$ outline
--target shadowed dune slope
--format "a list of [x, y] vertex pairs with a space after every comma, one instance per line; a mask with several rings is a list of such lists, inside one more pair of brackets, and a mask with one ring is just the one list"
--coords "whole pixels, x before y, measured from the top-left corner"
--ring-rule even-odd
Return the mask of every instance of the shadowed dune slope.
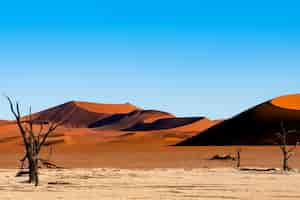
[[295, 144], [297, 141], [297, 137], [300, 137], [300, 110], [295, 108], [300, 108], [300, 95], [290, 95], [288, 96], [280, 97], [261, 104], [242, 113], [230, 119], [224, 121], [204, 131], [197, 135], [179, 143], [180, 146], [213, 145], [272, 145], [278, 143], [276, 134], [280, 129], [280, 122], [284, 120], [285, 127], [290, 130], [290, 129], [297, 130], [297, 133], [289, 136], [288, 141], [289, 144]]
[[157, 120], [167, 118], [174, 117], [173, 115], [165, 112], [153, 110], [136, 110], [132, 112], [127, 114], [116, 114], [102, 119], [94, 123], [90, 124], [89, 128], [105, 129], [116, 130], [122, 130], [136, 125], [137, 124], [151, 123]]
[[173, 118], [160, 119], [155, 121], [151, 123], [140, 123], [133, 126], [125, 130], [128, 131], [148, 131], [155, 130], [170, 129], [182, 126], [187, 126], [185, 125], [191, 124], [197, 121], [204, 119], [203, 117], [199, 117], [183, 118], [177, 118], [173, 117]]
[[39, 121], [64, 122], [64, 126], [76, 128], [81, 127], [87, 127], [91, 124], [99, 120], [107, 117], [114, 114], [120, 114], [132, 112], [138, 108], [130, 104], [102, 104], [83, 102], [78, 102], [72, 101], [43, 111], [33, 114], [34, 120]]

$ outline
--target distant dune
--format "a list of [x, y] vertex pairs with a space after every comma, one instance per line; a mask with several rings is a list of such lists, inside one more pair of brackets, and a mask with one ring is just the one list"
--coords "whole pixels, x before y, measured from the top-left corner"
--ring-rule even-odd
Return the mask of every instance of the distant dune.
[[[296, 95], [283, 96], [258, 105], [238, 115], [226, 120], [213, 120], [203, 117], [178, 117], [166, 112], [155, 110], [146, 110], [130, 104], [103, 104], [73, 101], [51, 108], [33, 114], [33, 118], [36, 122], [41, 121], [48, 121], [57, 122], [64, 121], [64, 123], [49, 140], [49, 145], [53, 144], [61, 146], [74, 146], [74, 148], [81, 148], [81, 145], [86, 145], [86, 148], [95, 148], [99, 144], [109, 143], [124, 144], [136, 144], [153, 148], [156, 145], [175, 145], [175, 144], [187, 146], [208, 145], [270, 145], [278, 143], [275, 134], [279, 129], [280, 122], [283, 120], [287, 129], [295, 129], [300, 131], [300, 94]], [[14, 143], [21, 144], [17, 127], [12, 121], [1, 120], [0, 123], [0, 141], [1, 145]], [[289, 138], [290, 145], [296, 143], [296, 134]]]
[[[300, 94], [280, 97], [258, 105], [230, 119], [222, 120], [213, 120], [203, 117], [177, 117], [169, 113], [155, 110], [147, 110], [128, 104], [103, 104], [80, 102], [70, 102], [33, 114], [35, 120], [59, 121], [66, 120], [64, 126], [59, 127], [48, 139], [46, 144], [52, 148], [44, 148], [42, 158], [47, 158], [53, 150], [52, 161], [61, 166], [74, 168], [89, 167], [111, 167], [118, 168], [122, 167], [129, 168], [143, 167], [147, 168], [174, 167], [209, 167], [232, 166], [232, 162], [207, 161], [208, 158], [215, 154], [234, 153], [236, 147], [230, 145], [241, 145], [243, 149], [243, 166], [254, 165], [268, 167], [280, 166], [280, 152], [278, 147], [248, 147], [242, 145], [266, 145], [277, 143], [274, 134], [279, 130], [279, 122], [283, 119], [287, 128], [300, 130], [300, 110], [296, 108]], [[2, 168], [17, 167], [24, 151], [19, 131], [14, 121], [8, 121], [2, 120], [0, 124], [0, 149], [3, 153], [0, 162]], [[300, 159], [291, 159], [291, 166], [300, 166]], [[297, 138], [291, 136], [289, 143], [293, 145]], [[199, 145], [213, 145], [210, 147], [192, 147]], [[214, 145], [229, 145], [228, 147], [218, 147]], [[39, 130], [39, 125], [35, 124], [34, 129]], [[256, 159], [259, 154], [261, 159]]]
[[174, 115], [165, 112], [153, 110], [135, 110], [135, 111], [128, 113], [111, 115], [111, 116], [104, 118], [90, 125], [89, 128], [95, 128], [109, 130], [123, 130], [133, 126], [136, 126], [138, 124], [151, 123], [157, 120], [166, 118], [175, 117]]
[[197, 121], [204, 119], [203, 117], [198, 117], [184, 118], [180, 118], [172, 117], [174, 118], [170, 118], [160, 119], [150, 123], [140, 123], [133, 126], [125, 130], [126, 131], [148, 131], [155, 130], [172, 129], [178, 127], [185, 126], [189, 124], [191, 124]]
[[191, 137], [195, 135], [200, 131], [205, 130], [221, 122], [217, 120], [210, 120], [206, 118], [200, 117], [196, 117], [192, 118], [169, 118], [158, 120], [145, 126], [142, 124], [136, 127], [138, 129], [130, 129], [126, 130], [126, 134], [119, 137], [122, 139], [122, 143], [132, 143], [139, 144], [137, 143], [143, 144], [146, 146], [150, 144], [155, 144], [151, 146], [164, 145], [168, 146], [170, 145], [174, 145], [179, 142]]
[[[96, 103], [71, 101], [36, 113], [31, 114], [36, 123], [42, 121], [59, 122], [64, 121], [63, 125], [48, 139], [47, 145], [60, 145], [70, 149], [70, 145], [80, 149], [84, 144], [89, 148], [95, 148], [99, 143], [116, 142], [120, 142], [126, 144], [141, 144], [144, 146], [167, 145], [176, 143], [196, 133], [201, 130], [206, 129], [214, 124], [214, 122], [202, 117], [184, 118], [178, 118], [172, 114], [166, 112], [155, 110], [144, 110], [133, 105], [129, 104], [100, 104]], [[17, 144], [19, 147], [22, 143], [18, 129], [14, 121], [0, 121], [0, 142], [3, 149], [6, 144], [9, 146]], [[39, 125], [36, 124], [33, 128], [38, 129]]]
[[277, 144], [277, 138], [275, 134], [280, 130], [280, 122], [283, 121], [287, 129], [297, 130], [297, 134], [291, 135], [288, 140], [289, 144], [295, 144], [297, 135], [299, 138], [300, 130], [300, 93], [295, 95], [290, 95], [277, 98], [254, 107], [230, 119], [224, 121], [206, 130], [191, 138], [179, 143], [178, 145], [229, 145], [270, 145]]
[[34, 114], [33, 117], [36, 121], [44, 121], [59, 122], [64, 121], [64, 125], [68, 127], [78, 128], [81, 127], [87, 127], [91, 124], [101, 119], [105, 118], [114, 114], [119, 114], [128, 113], [138, 109], [138, 108], [130, 104], [101, 104], [85, 102], [80, 102], [73, 101], [66, 103]]

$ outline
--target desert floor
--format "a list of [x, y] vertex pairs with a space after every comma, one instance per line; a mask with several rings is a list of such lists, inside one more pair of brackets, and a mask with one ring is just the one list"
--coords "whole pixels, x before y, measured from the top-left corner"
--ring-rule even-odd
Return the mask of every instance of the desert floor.
[[27, 200], [28, 199], [41, 199], [45, 200], [49, 199], [97, 199], [106, 200], [139, 199], [144, 200], [148, 199], [163, 200], [163, 199], [170, 200], [174, 199], [183, 200], [194, 200], [204, 199], [208, 200], [221, 199], [243, 199], [247, 200], [258, 199], [262, 200], [267, 199], [300, 199], [300, 174], [295, 172], [290, 172], [286, 174], [281, 172], [242, 172], [232, 168], [202, 169], [194, 169], [190, 170], [180, 169], [163, 169], [141, 170], [111, 169], [91, 169], [41, 170], [41, 186], [36, 188], [24, 182], [28, 177], [14, 178], [16, 170], [8, 169], [4, 169], [0, 170], [0, 181], [1, 199]]
[[[37, 188], [25, 183], [27, 177], [15, 178], [17, 168], [20, 164], [18, 160], [23, 156], [23, 148], [22, 143], [15, 129], [4, 129], [0, 135], [0, 199], [41, 199], [45, 200], [49, 199], [112, 199], [116, 200], [139, 199], [171, 200], [216, 199], [300, 199], [300, 172], [291, 172], [287, 174], [278, 171], [274, 172], [242, 172], [235, 169], [235, 161], [212, 161], [208, 158], [217, 154], [230, 154], [234, 156], [237, 149], [242, 149], [241, 158], [241, 167], [248, 167], [281, 168], [281, 153], [278, 146], [231, 146], [217, 147], [213, 146], [205, 147], [178, 147], [170, 146], [182, 139], [182, 133], [156, 132], [123, 133], [115, 132], [100, 133], [96, 131], [84, 130], [73, 130], [69, 133], [59, 132], [51, 140], [57, 142], [51, 146], [52, 152], [50, 156], [50, 147], [45, 147], [42, 157], [50, 160], [56, 164], [66, 169], [60, 170], [41, 170], [41, 186]], [[291, 168], [300, 169], [300, 149], [299, 147], [290, 161]]]
[[[122, 144], [115, 143], [111, 144], [99, 144], [98, 146], [82, 145], [78, 146], [69, 145], [55, 146], [52, 151], [52, 154], [49, 159], [56, 164], [65, 168], [111, 168], [134, 169], [172, 168], [182, 168], [186, 169], [201, 168], [214, 168], [235, 167], [236, 161], [212, 161], [208, 159], [215, 155], [230, 154], [235, 157], [236, 149], [241, 148], [241, 165], [255, 167], [278, 168], [282, 167], [282, 156], [279, 147], [275, 146], [266, 146], [216, 147], [172, 147], [166, 146], [150, 145]], [[20, 165], [19, 160], [23, 155], [23, 150], [21, 146], [8, 149], [0, 147], [0, 168], [6, 169], [10, 168], [15, 169]], [[300, 168], [300, 148], [299, 147], [291, 158], [289, 162], [291, 168]], [[49, 158], [49, 149], [45, 148], [42, 158]]]

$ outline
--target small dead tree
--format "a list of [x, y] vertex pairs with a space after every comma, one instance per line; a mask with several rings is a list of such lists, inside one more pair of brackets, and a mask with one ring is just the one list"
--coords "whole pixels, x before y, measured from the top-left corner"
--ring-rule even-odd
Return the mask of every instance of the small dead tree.
[[278, 139], [278, 143], [280, 148], [282, 152], [283, 158], [283, 170], [286, 171], [290, 170], [288, 163], [289, 159], [294, 155], [294, 151], [296, 150], [298, 143], [297, 141], [294, 146], [290, 148], [286, 147], [288, 146], [288, 136], [292, 134], [296, 133], [296, 130], [286, 130], [285, 126], [284, 128], [284, 124], [283, 120], [280, 124], [280, 132], [276, 133]]
[[[35, 184], [33, 185], [38, 186], [39, 182], [38, 170], [39, 166], [39, 162], [45, 162], [45, 160], [41, 159], [39, 155], [43, 146], [45, 145], [46, 141], [50, 134], [54, 132], [62, 123], [38, 122], [34, 123], [34, 121], [32, 117], [31, 108], [29, 110], [29, 115], [26, 117], [21, 117], [20, 106], [18, 102], [14, 104], [10, 97], [7, 97], [10, 107], [10, 109], [15, 118], [17, 126], [18, 126], [20, 133], [22, 137], [25, 150], [25, 155], [23, 159], [21, 159], [22, 167], [24, 166], [24, 162], [27, 160], [28, 164], [29, 182]], [[37, 132], [34, 127], [39, 126], [39, 130]]]
[[241, 148], [237, 148], [236, 151], [237, 157], [236, 162], [237, 160], [237, 168], [240, 168], [241, 162], [241, 155], [242, 149]]

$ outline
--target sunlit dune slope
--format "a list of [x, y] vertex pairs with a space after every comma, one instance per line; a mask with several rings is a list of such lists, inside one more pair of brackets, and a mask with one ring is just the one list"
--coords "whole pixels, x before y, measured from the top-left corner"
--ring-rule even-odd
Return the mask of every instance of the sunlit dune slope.
[[106, 104], [96, 103], [86, 102], [74, 101], [70, 103], [72, 103], [76, 106], [80, 108], [91, 112], [100, 113], [110, 114], [123, 113], [128, 113], [138, 109], [137, 107], [129, 103], [121, 104]]
[[263, 103], [240, 114], [222, 122], [206, 130], [191, 138], [179, 143], [178, 145], [244, 145], [270, 145], [277, 144], [278, 140], [276, 134], [280, 129], [280, 124], [282, 120], [286, 128], [289, 129], [297, 130], [296, 134], [291, 135], [288, 139], [288, 144], [294, 144], [299, 140], [296, 138], [300, 136], [300, 110], [297, 108], [300, 108], [300, 95], [290, 95], [288, 96], [280, 97], [270, 101]]
[[300, 110], [300, 94], [291, 94], [293, 95], [282, 96], [274, 99], [270, 102], [275, 106], [276, 106], [287, 109], [296, 110]]
[[188, 125], [181, 126], [171, 129], [170, 130], [170, 131], [183, 132], [196, 132], [203, 131], [217, 124], [222, 122], [222, 120], [211, 120], [207, 118], [200, 118], [200, 119], [192, 123], [186, 124]]

